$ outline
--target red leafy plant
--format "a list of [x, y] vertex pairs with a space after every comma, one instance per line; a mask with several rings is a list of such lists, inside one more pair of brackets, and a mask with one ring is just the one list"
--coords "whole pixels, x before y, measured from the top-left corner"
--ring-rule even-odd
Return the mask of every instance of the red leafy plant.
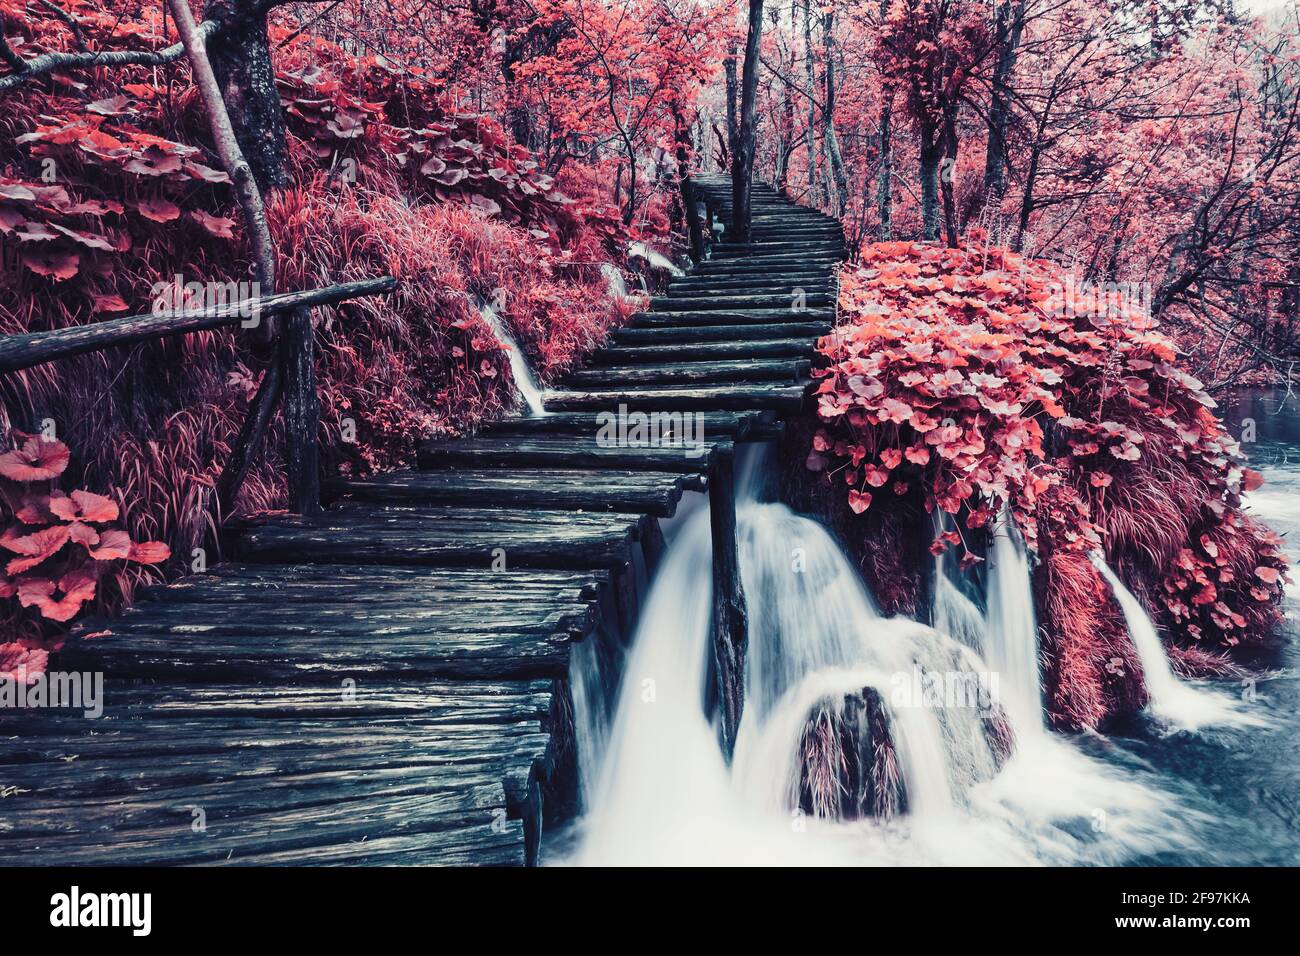
[[[965, 568], [980, 562], [980, 543], [1005, 502], [1029, 546], [1040, 553], [1040, 589], [1065, 579], [1050, 572], [1069, 562], [1073, 592], [1105, 598], [1105, 590], [1085, 554], [1099, 549], [1151, 609], [1168, 636], [1198, 653], [1174, 654], [1174, 663], [1212, 669], [1225, 649], [1266, 639], [1276, 622], [1287, 564], [1277, 537], [1242, 512], [1241, 493], [1260, 482], [1216, 418], [1201, 383], [1177, 367], [1175, 348], [1147, 317], [1124, 306], [1098, 315], [1067, 315], [1059, 297], [1067, 279], [1058, 267], [997, 248], [943, 248], [921, 243], [872, 244], [841, 278], [840, 326], [822, 341], [818, 421], [806, 467], [845, 484], [848, 507], [858, 515], [897, 496], [921, 495], [927, 513], [938, 509], [952, 517], [930, 547], [935, 555], [957, 545]], [[1093, 725], [1134, 698], [1129, 689], [1104, 694], [1105, 671], [1122, 640], [1094, 640], [1087, 650], [1070, 644], [1070, 637], [1095, 631], [1061, 615], [1096, 613], [1040, 593], [1040, 615], [1058, 655], [1048, 662], [1048, 683], [1059, 685], [1052, 713], [1063, 725]], [[1086, 671], [1096, 678], [1083, 701], [1080, 679], [1059, 681], [1065, 662], [1076, 675]]]
[[[54, 485], [69, 465], [70, 451], [62, 442], [14, 431], [15, 447], [0, 455], [0, 503], [8, 524], [0, 537], [0, 548], [10, 555], [0, 572], [0, 599], [15, 600], [29, 614], [34, 612], [45, 625], [69, 623], [97, 594], [102, 578], [125, 562], [150, 565], [164, 562], [170, 555], [169, 547], [159, 542], [134, 542], [128, 533], [113, 524], [119, 519], [119, 505], [112, 499], [83, 489], [66, 493]], [[30, 671], [38, 664], [43, 668], [43, 657], [25, 652], [32, 649], [27, 641], [0, 643], [0, 671], [20, 662]]]

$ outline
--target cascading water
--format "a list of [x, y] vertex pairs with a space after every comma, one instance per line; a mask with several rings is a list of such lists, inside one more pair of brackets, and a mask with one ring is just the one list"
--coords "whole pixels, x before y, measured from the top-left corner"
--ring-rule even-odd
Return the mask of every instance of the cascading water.
[[[1029, 716], [1035, 758], [1016, 757], [999, 773], [988, 721], [1002, 714], [985, 699], [942, 700], [955, 684], [966, 688], [986, 670], [976, 652], [934, 629], [906, 619], [882, 619], [851, 563], [824, 526], [781, 505], [754, 500], [765, 469], [741, 467], [737, 539], [751, 627], [745, 677], [747, 696], [732, 763], [728, 766], [706, 707], [710, 675], [711, 553], [707, 508], [681, 518], [646, 602], [622, 681], [574, 862], [593, 864], [830, 864], [1099, 862], [1180, 842], [1181, 824], [1165, 796], [1114, 774], [1042, 731], [1041, 715]], [[803, 746], [810, 718], [821, 713], [848, 720], [847, 705], [866, 690], [874, 691], [897, 759], [907, 811], [894, 819], [842, 822], [804, 817], [799, 808], [805, 767]], [[998, 618], [1018, 629], [1010, 644], [1032, 634], [1032, 618], [1017, 617], [1009, 580]], [[1028, 589], [1027, 566], [1008, 537], [1010, 557], [1002, 566]], [[1099, 807], [1109, 816], [1105, 840], [1088, 835]]]
[[[949, 635], [974, 650], [982, 652], [986, 638], [986, 628], [984, 614], [962, 587], [962, 577], [953, 567], [953, 558], [950, 550], [946, 550], [934, 559], [931, 601], [931, 623], [936, 630]], [[947, 516], [939, 509], [934, 509], [934, 533], [936, 538], [947, 530]]]
[[480, 314], [490, 327], [507, 352], [508, 359], [516, 388], [527, 407], [531, 416], [542, 416], [547, 414], [543, 406], [542, 392], [522, 351], [500, 317], [488, 302], [479, 301], [478, 306]]
[[1255, 723], [1256, 719], [1237, 710], [1229, 699], [1206, 689], [1198, 688], [1182, 681], [1174, 674], [1162, 642], [1155, 626], [1137, 598], [1122, 582], [1098, 552], [1091, 555], [1092, 563], [1108, 584], [1123, 614], [1127, 628], [1138, 655], [1149, 700], [1149, 709], [1155, 717], [1178, 728], [1190, 730], [1214, 724], [1231, 723]]
[[1009, 510], [1004, 508], [995, 526], [988, 561], [987, 593], [988, 616], [983, 654], [988, 666], [999, 675], [1002, 701], [1018, 734], [1038, 733], [1044, 729], [1037, 631], [1026, 548]]

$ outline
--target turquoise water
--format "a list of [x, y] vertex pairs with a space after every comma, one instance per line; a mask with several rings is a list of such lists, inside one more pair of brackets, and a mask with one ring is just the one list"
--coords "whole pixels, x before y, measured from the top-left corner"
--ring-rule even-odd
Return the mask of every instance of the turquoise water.
[[[1131, 861], [1140, 864], [1203, 865], [1294, 865], [1300, 862], [1300, 583], [1296, 581], [1288, 595], [1282, 648], [1261, 664], [1269, 670], [1254, 686], [1255, 701], [1247, 706], [1264, 717], [1264, 726], [1215, 729], [1164, 736], [1146, 719], [1108, 730], [1107, 740], [1089, 740], [1083, 745], [1109, 762], [1129, 767], [1139, 776], [1153, 775], [1195, 818], [1196, 846]], [[1240, 440], [1252, 466], [1263, 473], [1267, 483], [1248, 498], [1249, 510], [1281, 535], [1293, 563], [1300, 560], [1300, 395], [1288, 395], [1282, 390], [1250, 390], [1229, 397], [1219, 411], [1230, 432]], [[1222, 690], [1240, 695], [1248, 689], [1234, 682], [1222, 682]]]

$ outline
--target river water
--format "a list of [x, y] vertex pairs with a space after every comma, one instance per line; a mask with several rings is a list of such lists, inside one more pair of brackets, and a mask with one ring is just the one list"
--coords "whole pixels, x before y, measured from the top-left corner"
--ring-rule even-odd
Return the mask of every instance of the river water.
[[[1300, 863], [1300, 584], [1292, 583], [1285, 606], [1284, 644], [1277, 655], [1266, 662], [1267, 674], [1255, 683], [1248, 708], [1262, 718], [1259, 726], [1227, 727], [1163, 736], [1142, 718], [1123, 728], [1109, 728], [1106, 744], [1096, 743], [1105, 760], [1124, 767], [1133, 764], [1158, 777], [1186, 808], [1200, 815], [1196, 845], [1143, 856], [1132, 862], [1156, 865], [1295, 865]], [[1224, 400], [1220, 412], [1229, 432], [1239, 439], [1252, 466], [1264, 474], [1266, 484], [1248, 497], [1249, 510], [1282, 536], [1293, 565], [1300, 560], [1300, 395], [1288, 395], [1281, 389], [1243, 391]], [[1227, 685], [1239, 697], [1253, 688]]]
[[[1144, 714], [1101, 734], [1059, 735], [1043, 726], [1028, 564], [1016, 534], [995, 543], [987, 615], [950, 593], [938, 630], [909, 620], [882, 618], [839, 546], [819, 524], [763, 497], [755, 481], [742, 481], [738, 505], [740, 557], [752, 622], [746, 706], [733, 761], [724, 760], [705, 708], [709, 670], [709, 540], [706, 509], [689, 507], [665, 528], [669, 553], [644, 606], [608, 725], [579, 724], [580, 749], [593, 759], [584, 770], [590, 812], [563, 839], [547, 841], [552, 862], [607, 864], [758, 864], [1263, 865], [1300, 863], [1300, 587], [1287, 603], [1286, 644], [1257, 682], [1168, 683], [1176, 714], [1210, 719], [1170, 720], [1170, 713]], [[844, 697], [866, 686], [878, 692], [896, 746], [898, 771], [907, 788], [908, 811], [890, 821], [809, 819], [798, 809], [803, 732], [811, 713], [843, 720]], [[1294, 559], [1300, 555], [1300, 400], [1271, 391], [1235, 395], [1224, 410], [1225, 421], [1267, 481], [1249, 500], [1254, 513], [1285, 536]], [[985, 719], [964, 705], [934, 707], [900, 694], [899, 676], [908, 674], [995, 675], [1017, 746], [999, 770]], [[1125, 614], [1154, 674], [1161, 650], [1139, 605], [1130, 599]], [[607, 674], [575, 674], [575, 684], [591, 687]]]

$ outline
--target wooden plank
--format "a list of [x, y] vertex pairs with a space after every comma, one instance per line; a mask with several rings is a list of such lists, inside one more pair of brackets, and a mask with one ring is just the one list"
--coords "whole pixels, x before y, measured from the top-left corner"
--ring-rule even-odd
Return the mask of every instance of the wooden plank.
[[741, 385], [722, 385], [705, 388], [604, 389], [555, 391], [548, 393], [548, 406], [560, 409], [611, 409], [625, 403], [629, 408], [653, 410], [760, 409], [793, 412], [803, 407], [808, 386]]
[[685, 476], [675, 473], [593, 469], [564, 470], [535, 468], [526, 470], [498, 469], [404, 472], [331, 483], [327, 489], [331, 496], [371, 501], [400, 500], [487, 507], [507, 500], [514, 507], [605, 511], [672, 516], [681, 495]]
[[640, 363], [655, 363], [667, 360], [708, 359], [749, 359], [775, 357], [812, 357], [816, 352], [815, 341], [807, 338], [795, 337], [730, 342], [671, 343], [645, 347], [631, 346], [616, 346], [600, 350], [591, 356], [590, 362], [595, 365], [620, 365]]
[[402, 513], [394, 508], [336, 506], [321, 516], [297, 519], [286, 516], [246, 529], [239, 536], [239, 549], [248, 559], [289, 562], [451, 565], [490, 568], [503, 561], [507, 567], [565, 568], [614, 567], [627, 563], [637, 524], [629, 519], [562, 512], [516, 512], [507, 510], [431, 509]]
[[[790, 321], [767, 324], [705, 325], [680, 325], [646, 328], [625, 328], [614, 331], [612, 338], [616, 344], [648, 345], [658, 343], [669, 343], [709, 341], [740, 341], [750, 339], [805, 337], [811, 340], [827, 334], [833, 329], [830, 321], [811, 321], [792, 315]], [[547, 402], [552, 399], [548, 393]]]
[[[529, 437], [489, 436], [466, 442], [433, 441], [419, 445], [418, 460], [421, 468], [539, 467], [589, 469], [595, 468], [638, 469], [684, 473], [702, 473], [707, 469], [709, 456], [718, 448], [731, 442], [721, 437], [692, 445], [668, 444], [664, 447], [627, 445], [602, 446], [595, 435], [583, 440], [545, 436]], [[670, 443], [674, 436], [664, 436]]]
[[633, 386], [677, 385], [742, 382], [796, 382], [809, 376], [812, 363], [806, 359], [779, 359], [734, 359], [686, 361], [660, 365], [628, 365], [613, 367], [594, 367], [571, 373], [564, 380], [566, 386], [611, 386], [623, 383]]

